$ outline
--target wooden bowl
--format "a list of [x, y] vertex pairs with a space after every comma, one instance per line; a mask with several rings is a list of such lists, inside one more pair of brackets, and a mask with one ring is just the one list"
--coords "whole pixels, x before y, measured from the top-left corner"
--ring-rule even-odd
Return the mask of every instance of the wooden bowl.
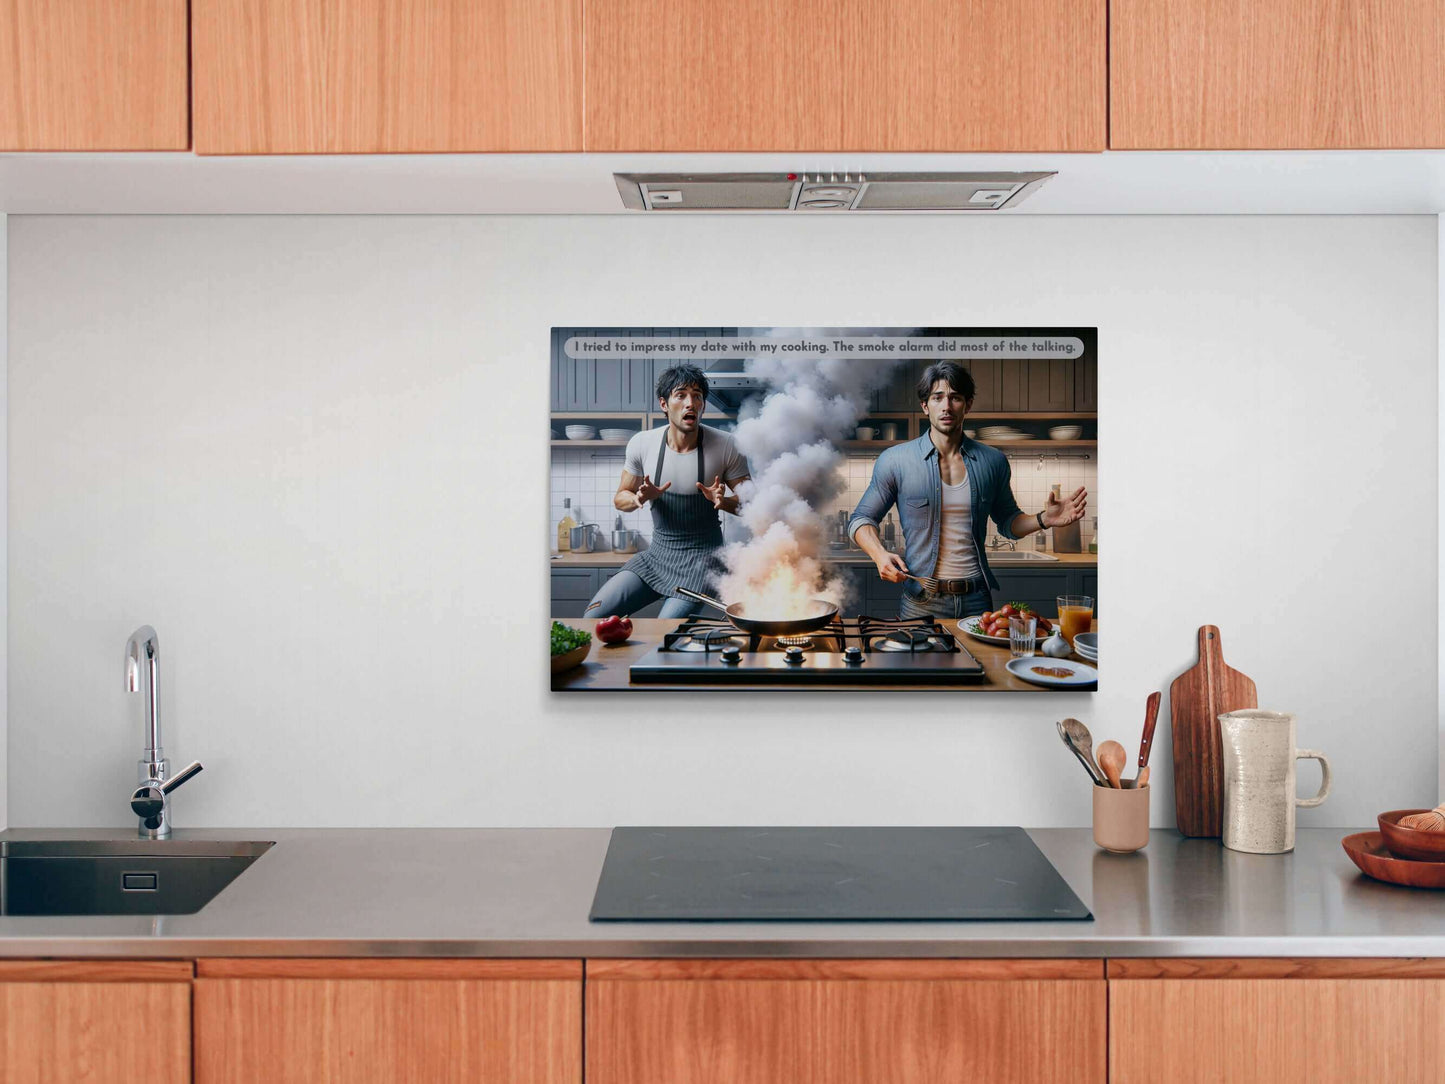
[[1377, 820], [1385, 845], [1392, 854], [1400, 858], [1430, 862], [1445, 862], [1445, 831], [1429, 831], [1403, 827], [1397, 822], [1406, 816], [1429, 811], [1418, 809], [1404, 809], [1379, 813]]
[[1445, 889], [1445, 862], [1423, 862], [1393, 857], [1386, 848], [1382, 834], [1378, 832], [1365, 832], [1349, 835], [1342, 840], [1342, 846], [1352, 861], [1364, 874], [1380, 881], [1410, 887]]
[[595, 640], [589, 640], [588, 642], [562, 655], [551, 657], [551, 673], [555, 675], [571, 669], [581, 664], [587, 657]]

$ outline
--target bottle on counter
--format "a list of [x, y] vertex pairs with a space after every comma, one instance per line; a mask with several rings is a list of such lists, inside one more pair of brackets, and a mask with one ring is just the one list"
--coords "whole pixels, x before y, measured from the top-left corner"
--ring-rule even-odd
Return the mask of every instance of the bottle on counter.
[[1088, 549], [1089, 553], [1097, 556], [1098, 550], [1097, 544], [1098, 516], [1092, 518], [1091, 523], [1092, 530]]
[[892, 512], [889, 512], [883, 524], [882, 541], [886, 549], [893, 552], [896, 542], [896, 530]]
[[559, 521], [557, 532], [557, 549], [559, 553], [570, 552], [570, 530], [580, 524], [572, 515], [572, 503], [570, 498], [564, 498], [564, 510], [563, 515]]

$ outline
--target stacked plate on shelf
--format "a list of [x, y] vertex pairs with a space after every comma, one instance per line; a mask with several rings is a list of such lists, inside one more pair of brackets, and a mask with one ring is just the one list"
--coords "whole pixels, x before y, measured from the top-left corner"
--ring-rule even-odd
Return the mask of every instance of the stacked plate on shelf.
[[1081, 439], [1083, 434], [1083, 427], [1078, 425], [1062, 425], [1050, 428], [1048, 432], [1050, 440], [1061, 441], [1072, 441]]
[[991, 425], [978, 428], [979, 439], [986, 442], [1023, 440], [1029, 438], [1029, 434], [1008, 425]]
[[1097, 632], [1078, 633], [1074, 640], [1074, 651], [1084, 660], [1097, 664], [1098, 659]]
[[595, 427], [588, 425], [570, 424], [565, 427], [565, 434], [568, 440], [578, 441], [593, 440], [597, 439], [597, 431]]
[[600, 433], [601, 439], [608, 441], [617, 441], [626, 442], [633, 436], [636, 431], [631, 429], [623, 428], [609, 428], [605, 427], [600, 429]]

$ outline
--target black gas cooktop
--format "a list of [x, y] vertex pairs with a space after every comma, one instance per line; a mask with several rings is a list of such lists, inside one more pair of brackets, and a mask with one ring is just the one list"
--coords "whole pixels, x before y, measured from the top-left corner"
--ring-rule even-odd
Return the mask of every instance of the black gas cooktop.
[[590, 914], [593, 921], [735, 920], [904, 921], [1091, 919], [1091, 913], [1020, 827], [716, 827], [712, 828], [622, 827], [614, 829]]
[[962, 684], [984, 681], [985, 669], [945, 626], [930, 618], [887, 619], [864, 616], [838, 619], [817, 631], [800, 636], [776, 637], [741, 631], [724, 618], [704, 616], [686, 619], [664, 637], [662, 644], [629, 667], [631, 683], [787, 685]]

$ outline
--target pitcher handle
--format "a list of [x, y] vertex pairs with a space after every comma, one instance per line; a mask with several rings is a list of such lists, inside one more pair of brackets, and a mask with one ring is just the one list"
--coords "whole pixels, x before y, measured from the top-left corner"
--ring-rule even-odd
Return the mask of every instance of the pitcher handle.
[[1302, 808], [1309, 808], [1316, 807], [1322, 804], [1328, 796], [1331, 788], [1331, 771], [1329, 761], [1323, 753], [1315, 750], [1298, 749], [1294, 752], [1296, 759], [1314, 759], [1320, 762], [1322, 774], [1322, 780], [1320, 788], [1316, 795], [1307, 799], [1295, 797], [1296, 806]]

